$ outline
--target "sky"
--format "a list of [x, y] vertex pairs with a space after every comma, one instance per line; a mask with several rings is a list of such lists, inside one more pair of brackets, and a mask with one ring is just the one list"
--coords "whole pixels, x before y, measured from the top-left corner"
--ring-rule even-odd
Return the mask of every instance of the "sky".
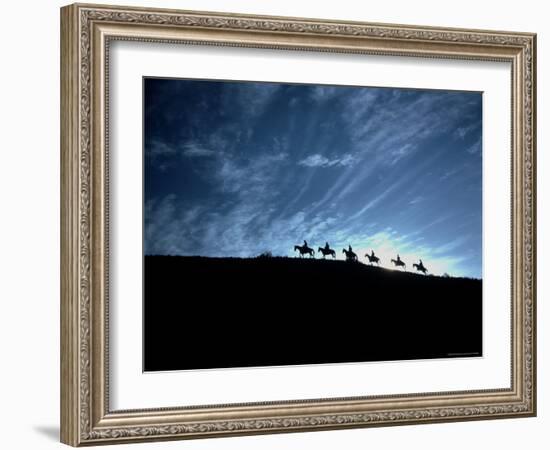
[[277, 256], [295, 256], [293, 248], [305, 240], [316, 250], [328, 242], [340, 259], [345, 259], [341, 249], [350, 245], [365, 263], [365, 254], [373, 249], [384, 267], [391, 268], [390, 259], [399, 254], [409, 267], [420, 258], [431, 273], [482, 278], [482, 93], [474, 92], [229, 81], [144, 78], [144, 254], [253, 257], [268, 251]]

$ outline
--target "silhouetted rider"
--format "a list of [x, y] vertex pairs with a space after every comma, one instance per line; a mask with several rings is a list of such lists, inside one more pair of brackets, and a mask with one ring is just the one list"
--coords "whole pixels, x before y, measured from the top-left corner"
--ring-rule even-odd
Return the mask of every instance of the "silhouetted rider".
[[397, 256], [397, 260], [398, 262], [402, 262], [400, 258], [400, 257], [399, 253]]
[[304, 240], [304, 248], [309, 248], [307, 241], [308, 240]]
[[350, 248], [348, 248], [349, 252], [353, 252], [352, 246], [351, 245], [347, 246]]
[[328, 242], [326, 242], [325, 245], [325, 250], [329, 250], [330, 248]]

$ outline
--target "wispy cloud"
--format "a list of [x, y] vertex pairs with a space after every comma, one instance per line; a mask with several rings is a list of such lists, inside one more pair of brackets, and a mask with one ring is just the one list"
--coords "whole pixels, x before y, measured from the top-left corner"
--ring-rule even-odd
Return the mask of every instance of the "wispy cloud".
[[146, 157], [156, 160], [157, 159], [169, 160], [170, 159], [179, 156], [189, 157], [190, 158], [215, 156], [218, 152], [207, 147], [199, 143], [195, 142], [180, 143], [174, 144], [169, 142], [165, 142], [157, 139], [146, 145], [145, 152]]
[[271, 188], [273, 180], [276, 180], [277, 172], [277, 166], [285, 162], [288, 156], [285, 152], [273, 154], [263, 154], [252, 160], [241, 158], [236, 158], [228, 156], [220, 160], [213, 173], [217, 179], [215, 185], [220, 187], [223, 191], [236, 193], [242, 197], [247, 197], [250, 202], [250, 194], [259, 195], [268, 192], [274, 193]]
[[470, 154], [474, 155], [477, 154], [481, 154], [482, 150], [481, 138], [477, 140], [465, 150]]
[[446, 254], [465, 244], [468, 239], [468, 235], [464, 235], [455, 238], [450, 241], [438, 246], [432, 250], [433, 253], [438, 255], [441, 254]]
[[298, 164], [299, 165], [307, 167], [317, 167], [352, 166], [357, 163], [357, 159], [353, 154], [347, 153], [338, 157], [328, 158], [320, 154], [315, 154], [311, 155], [306, 158], [299, 161]]
[[194, 144], [188, 144], [184, 146], [184, 147], [182, 152], [184, 156], [191, 158], [199, 157], [211, 157], [216, 155], [217, 153], [216, 151]]
[[393, 165], [413, 151], [415, 150], [416, 146], [412, 144], [408, 143], [395, 148], [390, 151], [388, 160], [390, 165]]
[[153, 159], [165, 157], [172, 156], [177, 154], [177, 148], [167, 143], [157, 139], [151, 141], [148, 145], [146, 145], [145, 151], [145, 155], [150, 158]]
[[422, 202], [426, 199], [422, 196], [418, 196], [412, 199], [407, 203], [410, 205], [414, 205]]
[[463, 168], [461, 167], [457, 167], [449, 170], [447, 170], [439, 177], [440, 181], [444, 181], [458, 174]]
[[463, 140], [464, 139], [471, 133], [477, 130], [479, 130], [479, 125], [478, 123], [474, 123], [467, 126], [460, 127], [456, 128], [456, 130], [454, 134], [455, 137]]
[[316, 102], [324, 102], [331, 99], [335, 97], [337, 93], [336, 87], [332, 86], [315, 86], [310, 89], [311, 94], [310, 95], [312, 100]]
[[229, 111], [239, 108], [239, 113], [246, 117], [247, 121], [256, 120], [261, 117], [275, 98], [277, 93], [281, 88], [279, 84], [273, 83], [228, 83], [223, 85], [223, 93], [224, 107]]

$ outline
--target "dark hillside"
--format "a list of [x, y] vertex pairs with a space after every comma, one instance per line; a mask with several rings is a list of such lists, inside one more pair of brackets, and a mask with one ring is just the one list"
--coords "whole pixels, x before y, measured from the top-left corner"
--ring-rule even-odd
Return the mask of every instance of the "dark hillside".
[[478, 280], [417, 275], [340, 261], [288, 258], [225, 258], [146, 256], [144, 261], [144, 358], [146, 371], [300, 364], [331, 363], [467, 356], [481, 356], [482, 327], [482, 281]]

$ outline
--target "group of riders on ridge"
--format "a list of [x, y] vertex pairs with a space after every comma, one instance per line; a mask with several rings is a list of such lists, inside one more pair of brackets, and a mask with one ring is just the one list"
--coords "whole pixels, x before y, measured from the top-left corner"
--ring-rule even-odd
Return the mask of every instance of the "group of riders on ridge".
[[[299, 251], [300, 258], [306, 255], [314, 258], [315, 253], [314, 249], [309, 246], [305, 239], [303, 246], [297, 245], [294, 246], [294, 251]], [[324, 259], [328, 255], [329, 255], [336, 259], [336, 254], [335, 250], [330, 248], [330, 247], [327, 241], [324, 247], [319, 247], [318, 252], [322, 253]], [[358, 256], [353, 250], [350, 244], [346, 250], [345, 247], [342, 251], [346, 256], [346, 260], [356, 262], [358, 261]], [[371, 250], [371, 253], [365, 255], [371, 265], [374, 263], [379, 265], [381, 259], [375, 255], [374, 250]], [[391, 262], [397, 267], [403, 267], [406, 271], [406, 263], [401, 259], [399, 253], [396, 259], [391, 259]], [[412, 265], [417, 270], [425, 274], [428, 272], [421, 259], [419, 259], [419, 262]]]

